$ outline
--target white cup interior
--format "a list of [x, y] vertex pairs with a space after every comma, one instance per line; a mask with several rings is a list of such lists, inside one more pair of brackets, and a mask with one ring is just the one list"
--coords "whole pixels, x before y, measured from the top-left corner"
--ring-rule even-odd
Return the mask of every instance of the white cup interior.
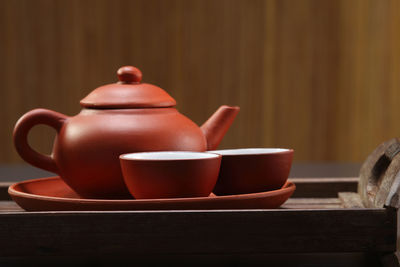
[[175, 151], [163, 151], [161, 152], [143, 152], [124, 154], [120, 156], [121, 159], [132, 160], [180, 160], [201, 159], [215, 158], [219, 157], [219, 155], [211, 153], [203, 152], [197, 152]]
[[290, 151], [290, 149], [276, 148], [244, 148], [240, 149], [231, 149], [217, 150], [207, 151], [211, 153], [216, 153], [222, 155], [248, 155], [267, 154], [272, 154], [285, 152]]

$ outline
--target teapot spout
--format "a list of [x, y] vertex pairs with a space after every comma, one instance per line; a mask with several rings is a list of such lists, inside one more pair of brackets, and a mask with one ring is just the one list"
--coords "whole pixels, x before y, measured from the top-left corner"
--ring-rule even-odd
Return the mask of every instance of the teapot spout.
[[240, 109], [239, 107], [235, 106], [231, 106], [223, 105], [201, 126], [201, 130], [202, 130], [206, 138], [207, 142], [207, 150], [212, 150], [216, 149], [234, 120]]

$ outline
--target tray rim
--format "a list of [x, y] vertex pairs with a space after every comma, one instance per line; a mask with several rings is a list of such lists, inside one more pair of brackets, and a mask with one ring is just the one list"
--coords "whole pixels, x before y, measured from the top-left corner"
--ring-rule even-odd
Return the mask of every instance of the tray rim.
[[177, 198], [153, 199], [93, 199], [54, 197], [34, 194], [23, 192], [15, 189], [18, 185], [37, 182], [41, 182], [49, 180], [56, 180], [61, 179], [60, 176], [50, 176], [52, 177], [47, 177], [31, 179], [11, 184], [8, 188], [8, 194], [12, 197], [14, 196], [32, 199], [59, 202], [59, 201], [73, 203], [98, 204], [105, 203], [114, 204], [121, 203], [140, 203], [144, 204], [159, 203], [161, 202], [166, 204], [171, 203], [194, 201], [199, 202], [215, 202], [233, 199], [238, 200], [271, 197], [291, 192], [293, 193], [296, 189], [296, 184], [292, 181], [286, 181], [282, 188], [276, 190], [272, 190], [264, 192], [232, 195], [207, 197]]

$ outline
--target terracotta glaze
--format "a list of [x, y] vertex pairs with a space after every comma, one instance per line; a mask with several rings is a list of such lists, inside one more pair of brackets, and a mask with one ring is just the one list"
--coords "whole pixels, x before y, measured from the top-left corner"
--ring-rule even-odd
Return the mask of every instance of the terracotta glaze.
[[194, 197], [207, 197], [212, 191], [218, 178], [221, 160], [221, 155], [202, 152], [145, 152], [143, 153], [134, 153], [121, 155], [120, 159], [123, 176], [128, 189], [135, 199], [175, 198]]
[[249, 149], [232, 149], [209, 151], [210, 152], [221, 154], [222, 156], [221, 166], [218, 180], [213, 192], [217, 195], [223, 195], [240, 194], [262, 192], [279, 189], [284, 185], [288, 178], [290, 171], [293, 158], [294, 150], [289, 149], [259, 148]]
[[55, 177], [42, 178], [24, 181], [11, 185], [8, 190], [11, 197], [19, 206], [27, 211], [104, 211], [133, 210], [195, 210], [218, 209], [270, 209], [279, 207], [292, 195], [296, 188], [294, 184], [288, 181], [283, 187], [277, 190], [251, 194], [234, 195], [226, 196], [216, 196], [212, 194], [208, 197], [188, 198], [148, 199], [134, 200], [136, 199], [125, 199], [121, 200], [111, 199], [83, 199], [72, 190], [59, 176]]
[[[123, 180], [119, 162], [119, 155], [132, 152], [177, 150], [188, 151], [203, 151], [216, 148], [239, 111], [238, 107], [221, 106], [216, 112], [201, 128], [175, 109], [175, 100], [159, 87], [141, 82], [142, 74], [139, 69], [129, 66], [119, 68], [118, 73], [119, 82], [99, 87], [93, 91], [80, 102], [83, 109], [78, 115], [71, 117], [46, 109], [35, 109], [22, 116], [18, 121], [14, 129], [14, 143], [17, 151], [24, 160], [37, 167], [59, 174], [66, 183], [82, 197], [91, 198], [125, 198], [130, 196]], [[54, 128], [57, 134], [51, 155], [43, 155], [32, 149], [27, 140], [28, 134], [31, 128], [39, 124], [43, 124]]]

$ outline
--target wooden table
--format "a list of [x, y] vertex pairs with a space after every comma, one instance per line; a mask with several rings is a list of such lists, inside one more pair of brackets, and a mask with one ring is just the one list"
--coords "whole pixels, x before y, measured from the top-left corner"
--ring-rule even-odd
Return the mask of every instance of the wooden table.
[[253, 265], [272, 266], [400, 266], [396, 253], [398, 234], [398, 209], [400, 205], [400, 140], [392, 139], [378, 146], [362, 165], [359, 177], [349, 178], [292, 178], [297, 187], [295, 194], [279, 209], [265, 210], [231, 210], [103, 211], [25, 212], [9, 199], [6, 191], [9, 183], [0, 183], [0, 263], [32, 265], [32, 261], [50, 266], [92, 264], [99, 266], [107, 266], [119, 264], [189, 266]]
[[101, 265], [132, 263], [160, 265], [160, 264], [202, 266], [241, 265], [245, 266], [263, 264], [270, 266], [299, 266], [319, 266], [328, 264], [335, 266], [396, 266], [398, 260], [395, 256], [397, 235], [397, 209], [389, 207], [364, 208], [357, 193], [358, 178], [299, 178], [291, 180], [298, 186], [295, 194], [280, 209], [268, 210], [135, 211], [71, 212], [24, 212], [13, 202], [9, 200], [6, 191], [8, 183], [0, 183], [0, 256], [3, 262], [30, 265], [32, 260], [45, 264], [52, 265], [62, 262], [69, 266], [88, 262]]

